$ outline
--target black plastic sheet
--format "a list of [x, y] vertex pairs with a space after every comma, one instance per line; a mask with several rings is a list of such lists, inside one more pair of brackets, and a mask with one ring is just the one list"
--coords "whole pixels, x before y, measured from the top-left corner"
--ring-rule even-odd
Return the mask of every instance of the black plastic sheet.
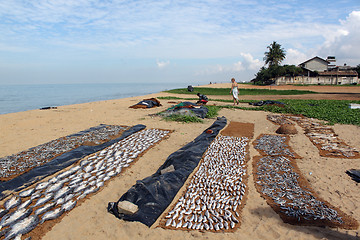
[[159, 102], [157, 102], [153, 100], [147, 99], [149, 100], [145, 100], [141, 101], [135, 105], [143, 105], [147, 107], [147, 108], [151, 108], [160, 106]]
[[[169, 156], [163, 165], [153, 175], [142, 180], [138, 180], [135, 185], [130, 188], [117, 202], [110, 202], [108, 205], [108, 211], [117, 217], [129, 221], [139, 221], [150, 227], [168, 206], [189, 176], [197, 166], [206, 150], [218, 134], [220, 130], [225, 127], [227, 121], [225, 117], [220, 117], [213, 124], [194, 140]], [[135, 214], [131, 215], [119, 214], [117, 207], [118, 202], [127, 200], [137, 205], [139, 209]], [[176, 170], [161, 175], [161, 170], [171, 166], [172, 164]]]
[[88, 155], [92, 154], [101, 150], [137, 132], [146, 128], [146, 126], [140, 124], [132, 127], [124, 132], [121, 136], [117, 138], [104, 143], [100, 145], [92, 146], [81, 146], [77, 148], [63, 154], [55, 158], [49, 162], [41, 166], [36, 167], [25, 173], [15, 178], [5, 182], [1, 182], [0, 187], [0, 200], [5, 198], [12, 192], [16, 192], [21, 190], [44, 178], [57, 172], [69, 166], [83, 158]]
[[260, 102], [249, 103], [250, 105], [259, 106], [269, 105], [274, 104], [285, 105], [285, 103], [277, 101], [267, 100], [265, 101], [258, 101]]
[[163, 113], [164, 115], [181, 114], [186, 114], [186, 110], [193, 112], [197, 117], [204, 119], [209, 111], [208, 108], [204, 107], [205, 106], [200, 106], [194, 103], [185, 101], [186, 102], [182, 102], [170, 108], [169, 108], [164, 112]]
[[351, 170], [347, 170], [346, 172], [352, 179], [353, 180], [357, 182], [358, 183], [360, 183], [360, 169], [349, 169]]

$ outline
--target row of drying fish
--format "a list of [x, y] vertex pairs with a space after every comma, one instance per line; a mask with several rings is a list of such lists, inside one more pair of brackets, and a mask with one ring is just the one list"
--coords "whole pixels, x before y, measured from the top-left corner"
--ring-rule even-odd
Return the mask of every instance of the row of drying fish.
[[[295, 169], [296, 164], [291, 155], [287, 153], [283, 155], [277, 153], [273, 155], [271, 151], [267, 151], [256, 163], [254, 169], [254, 173], [255, 183], [259, 192], [264, 198], [268, 200], [269, 205], [274, 205], [280, 207], [275, 209], [280, 209], [279, 214], [289, 222], [308, 223], [310, 224], [318, 220], [338, 224], [343, 224], [342, 218], [337, 211], [316, 197], [308, 186], [303, 186], [300, 181], [301, 179], [305, 181]], [[262, 141], [263, 137], [260, 136], [256, 141], [257, 145], [255, 145], [255, 149], [269, 149], [267, 148], [285, 149], [289, 147], [280, 141]], [[282, 138], [282, 136], [273, 135], [273, 138]], [[262, 147], [258, 147], [261, 143]], [[273, 145], [278, 143], [278, 146]]]
[[17, 194], [6, 200], [0, 210], [0, 238], [4, 235], [6, 240], [14, 238], [15, 236], [28, 233], [38, 225], [46, 221], [58, 218], [65, 212], [69, 211], [76, 205], [79, 200], [84, 198], [88, 195], [97, 191], [103, 186], [105, 182], [117, 175], [140, 155], [162, 139], [169, 135], [170, 131], [154, 129], [149, 129], [135, 133], [126, 138], [91, 156], [83, 159], [78, 165], [58, 174], [47, 181], [41, 182]]
[[294, 123], [289, 120], [283, 115], [279, 115], [269, 114], [268, 116], [267, 114], [267, 119], [272, 122], [278, 125], [294, 125]]
[[316, 198], [309, 188], [301, 186], [299, 181], [300, 177], [294, 170], [293, 164], [289, 158], [282, 156], [263, 156], [257, 163], [257, 169], [255, 173], [256, 182], [260, 187], [260, 193], [272, 199], [273, 203], [280, 206], [280, 212], [289, 218], [298, 222], [310, 222], [318, 220], [324, 220], [332, 222], [333, 221], [341, 224], [344, 222], [338, 212], [320, 200]]
[[43, 164], [49, 161], [55, 157], [71, 150], [81, 145], [88, 144], [93, 144], [97, 145], [105, 141], [110, 140], [112, 136], [118, 136], [122, 132], [129, 128], [128, 127], [113, 125], [100, 125], [99, 127], [86, 130], [73, 135], [64, 137], [42, 144], [25, 151], [5, 157], [0, 158], [0, 179], [9, 177], [13, 175], [16, 175], [32, 168]]
[[244, 137], [242, 138], [219, 135], [211, 144], [204, 155], [199, 165], [198, 169], [191, 179], [187, 188], [182, 196], [168, 213], [161, 225], [166, 228], [173, 228], [187, 230], [191, 229], [212, 231], [229, 230], [234, 229], [239, 222], [239, 212], [245, 200], [244, 196], [246, 192], [246, 165], [247, 147], [249, 139]]
[[292, 124], [291, 120], [299, 124], [298, 125], [304, 129], [305, 134], [310, 140], [313, 144], [319, 148], [321, 156], [326, 157], [356, 158], [360, 158], [360, 152], [355, 148], [350, 146], [340, 139], [338, 137], [334, 131], [330, 126], [326, 126], [322, 124], [318, 121], [309, 118], [289, 115], [268, 115], [267, 119], [277, 124]]
[[266, 134], [262, 135], [254, 141], [254, 148], [263, 153], [266, 155], [277, 156], [285, 156], [296, 157], [296, 155], [290, 148], [286, 143], [288, 139], [287, 136], [273, 135], [269, 134]]

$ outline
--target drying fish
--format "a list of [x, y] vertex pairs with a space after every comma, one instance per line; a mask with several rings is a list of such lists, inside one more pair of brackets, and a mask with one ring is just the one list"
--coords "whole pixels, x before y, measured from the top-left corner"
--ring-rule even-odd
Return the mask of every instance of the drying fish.
[[27, 217], [32, 213], [32, 209], [30, 207], [29, 209], [21, 208], [23, 209], [19, 209], [12, 213], [4, 216], [2, 219], [0, 223], [1, 228], [4, 227], [8, 226]]
[[50, 184], [50, 182], [44, 182], [37, 184], [35, 188], [35, 190], [41, 190], [47, 188]]
[[53, 194], [51, 193], [48, 194], [41, 198], [35, 203], [34, 207], [36, 207], [42, 205], [47, 202], [51, 199], [53, 198]]
[[31, 231], [37, 226], [39, 222], [39, 217], [38, 219], [37, 215], [32, 215], [28, 217], [13, 225], [9, 231], [7, 233], [5, 237], [5, 240], [9, 240], [15, 238], [17, 235], [22, 234], [22, 235], [27, 233]]
[[49, 193], [57, 191], [61, 188], [62, 188], [63, 184], [62, 182], [57, 182], [59, 183], [56, 183], [52, 185], [47, 188], [46, 193]]
[[1, 218], [10, 211], [6, 209], [0, 209], [0, 218]]
[[75, 193], [77, 193], [83, 191], [89, 187], [86, 183], [83, 184], [77, 187], [72, 191]]
[[204, 155], [202, 160], [199, 164], [199, 168], [190, 181], [187, 189], [166, 217], [165, 227], [171, 226], [174, 228], [183, 228], [197, 230], [212, 230], [219, 231], [223, 229], [228, 230], [234, 228], [236, 223], [231, 217], [238, 212], [232, 206], [238, 206], [242, 201], [240, 196], [246, 194], [246, 186], [243, 180], [246, 173], [246, 164], [245, 157], [247, 153], [246, 149], [249, 139], [244, 137], [243, 138], [224, 136], [219, 135], [211, 144]]
[[16, 207], [21, 204], [21, 199], [18, 197], [14, 196], [12, 197], [5, 202], [4, 205], [5, 209], [7, 209], [8, 210], [13, 208]]
[[42, 190], [41, 192], [40, 190], [36, 192], [31, 195], [30, 199], [33, 200], [39, 198], [42, 194]]
[[56, 203], [56, 207], [57, 205], [61, 205], [65, 202], [64, 198], [60, 198], [58, 199], [57, 199], [55, 203]]
[[25, 190], [19, 193], [19, 196], [22, 198], [28, 197], [32, 194], [34, 193], [35, 189], [34, 188], [30, 188], [32, 189]]
[[28, 150], [20, 152], [20, 153], [5, 157], [0, 159], [0, 169], [3, 169], [0, 172], [0, 178], [5, 177], [10, 177], [16, 175], [34, 167], [41, 165], [47, 162], [55, 157], [72, 150], [81, 145], [88, 143], [99, 144], [104, 141], [110, 140], [112, 136], [116, 135], [125, 130], [129, 128], [126, 127], [110, 125], [108, 126], [102, 126], [72, 135], [54, 140], [44, 144], [39, 145]]
[[[39, 183], [33, 188], [20, 192], [19, 197], [14, 196], [5, 203], [7, 209], [0, 210], [0, 214], [4, 216], [2, 220], [6, 227], [0, 234], [7, 234], [8, 238], [21, 237], [21, 234], [25, 234], [26, 230], [20, 230], [32, 226], [30, 222], [34, 221], [35, 226], [39, 222], [39, 218], [33, 216], [41, 217], [41, 223], [58, 217], [65, 211], [69, 211], [75, 207], [77, 203], [76, 198], [80, 199], [99, 190], [104, 184], [104, 182], [110, 179], [118, 174], [139, 156], [156, 142], [167, 136], [171, 132], [167, 131], [155, 131], [150, 129], [142, 131], [137, 134], [133, 134], [130, 138], [126, 138], [102, 150], [100, 154], [97, 153], [87, 159], [82, 160], [79, 165], [58, 174], [47, 181]], [[14, 229], [10, 236], [11, 227], [21, 222], [24, 224], [18, 230]], [[27, 198], [31, 198], [21, 204], [21, 198]], [[34, 206], [35, 210], [34, 215], [29, 217]], [[16, 211], [10, 210], [20, 205]], [[177, 226], [183, 225], [181, 222], [177, 221]], [[31, 203], [37, 199], [34, 205]], [[22, 221], [26, 219], [28, 222]]]
[[66, 186], [60, 189], [60, 190], [56, 192], [54, 196], [54, 200], [56, 200], [63, 197], [72, 191], [71, 190], [69, 187]]
[[41, 223], [42, 223], [48, 220], [52, 220], [57, 218], [63, 214], [64, 210], [62, 208], [58, 208], [54, 210], [46, 213], [42, 216]]
[[19, 209], [28, 207], [32, 202], [31, 198], [30, 200], [29, 198], [28, 200], [19, 205], [18, 208]]
[[36, 210], [35, 210], [34, 214], [36, 215], [40, 215], [48, 211], [55, 206], [55, 203], [53, 202], [51, 202], [44, 205], [44, 206], [39, 208]]
[[78, 201], [69, 200], [71, 201], [65, 202], [62, 206], [62, 210], [67, 211], [69, 211], [74, 208], [77, 202]]

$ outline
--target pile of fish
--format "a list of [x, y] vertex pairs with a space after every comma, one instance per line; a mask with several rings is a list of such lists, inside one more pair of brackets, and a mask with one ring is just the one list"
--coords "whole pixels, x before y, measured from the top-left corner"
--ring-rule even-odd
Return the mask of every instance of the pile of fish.
[[[259, 151], [264, 155], [254, 160], [254, 178], [256, 187], [259, 193], [266, 199], [268, 203], [281, 217], [286, 222], [296, 224], [312, 225], [338, 227], [342, 227], [346, 224], [343, 218], [344, 214], [319, 198], [309, 186], [306, 179], [301, 175], [296, 164], [295, 160], [291, 155], [286, 152], [285, 156], [277, 153]], [[288, 146], [283, 144], [282, 141], [266, 141], [267, 137], [261, 136], [254, 143], [256, 149], [288, 149]], [[273, 138], [283, 138], [285, 137], [273, 135]]]
[[117, 175], [132, 162], [151, 147], [169, 135], [171, 131], [155, 129], [148, 129], [135, 133], [124, 139], [80, 161], [79, 165], [74, 166], [67, 170], [58, 174], [47, 181], [39, 183], [17, 194], [6, 200], [0, 210], [0, 238], [4, 236], [6, 240], [11, 239], [19, 235], [28, 233], [38, 225], [46, 221], [58, 218], [65, 212], [69, 211], [74, 208], [78, 201], [93, 193], [97, 192], [104, 184], [108, 180]]
[[43, 164], [64, 153], [72, 150], [82, 145], [97, 145], [109, 140], [113, 137], [117, 136], [130, 127], [128, 127], [113, 125], [100, 125], [100, 126], [93, 128], [68, 136], [57, 139], [37, 146], [25, 151], [5, 157], [0, 158], [0, 180], [9, 180], [5, 178], [16, 176], [30, 169]]
[[239, 213], [244, 204], [245, 199], [244, 196], [246, 192], [246, 166], [247, 148], [249, 139], [245, 137], [242, 138], [219, 135], [211, 144], [204, 155], [199, 165], [198, 169], [191, 179], [187, 188], [182, 196], [175, 204], [162, 221], [161, 226], [165, 228], [188, 230], [192, 229], [212, 231], [230, 231], [240, 224]]
[[298, 125], [304, 129], [305, 134], [310, 140], [319, 150], [321, 156], [326, 157], [352, 158], [360, 158], [360, 151], [346, 144], [343, 140], [339, 139], [334, 131], [330, 126], [326, 126], [322, 124], [318, 121], [309, 118], [297, 116], [287, 115], [268, 115], [268, 119], [276, 124], [278, 124], [283, 121], [287, 122], [292, 121], [296, 122]]

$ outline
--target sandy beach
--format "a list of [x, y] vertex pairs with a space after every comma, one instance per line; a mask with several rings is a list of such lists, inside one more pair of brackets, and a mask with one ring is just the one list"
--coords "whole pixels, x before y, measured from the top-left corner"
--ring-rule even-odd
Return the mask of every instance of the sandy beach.
[[[335, 228], [291, 225], [283, 222], [279, 216], [267, 203], [256, 190], [254, 182], [252, 165], [253, 157], [260, 155], [251, 143], [249, 149], [250, 159], [248, 163], [248, 191], [247, 200], [241, 214], [241, 226], [233, 233], [219, 233], [162, 229], [155, 224], [150, 228], [141, 223], [120, 220], [107, 212], [107, 204], [118, 200], [138, 180], [150, 176], [162, 165], [169, 155], [193, 140], [212, 124], [216, 119], [205, 119], [203, 123], [191, 123], [187, 124], [164, 121], [158, 117], [148, 116], [164, 110], [174, 105], [167, 100], [160, 100], [162, 107], [147, 109], [132, 109], [128, 107], [144, 99], [163, 96], [188, 97], [184, 95], [169, 94], [161, 92], [144, 96], [74, 105], [60, 106], [56, 109], [44, 110], [34, 110], [0, 115], [0, 157], [4, 157], [79, 131], [102, 124], [133, 126], [137, 124], [144, 124], [148, 129], [153, 128], [172, 130], [170, 137], [162, 141], [148, 151], [131, 166], [113, 179], [99, 191], [67, 213], [48, 231], [44, 232], [42, 239], [197, 239], [359, 239], [360, 230], [347, 230]], [[297, 125], [298, 134], [290, 136], [290, 144], [293, 150], [303, 158], [297, 160], [298, 167], [313, 189], [320, 197], [358, 221], [360, 221], [360, 196], [359, 185], [346, 174], [346, 170], [360, 168], [359, 159], [321, 157], [318, 150], [305, 135], [303, 129]], [[360, 100], [360, 87], [305, 86], [272, 86], [271, 89], [287, 89], [310, 90], [321, 93], [316, 94], [289, 96], [246, 96], [240, 95], [241, 99], [254, 100], [269, 100], [285, 98], [300, 99], [333, 99]], [[254, 123], [254, 136], [250, 143], [262, 134], [274, 134], [278, 126], [266, 119], [268, 112], [222, 109], [218, 116], [225, 116], [229, 122]], [[360, 127], [351, 125], [337, 125], [331, 126], [340, 139], [359, 150], [360, 142]], [[230, 83], [206, 85], [202, 87], [230, 87]], [[215, 98], [232, 99], [230, 95]], [[211, 95], [209, 104], [226, 104], [211, 101]], [[248, 85], [241, 85], [240, 88], [253, 87]]]

